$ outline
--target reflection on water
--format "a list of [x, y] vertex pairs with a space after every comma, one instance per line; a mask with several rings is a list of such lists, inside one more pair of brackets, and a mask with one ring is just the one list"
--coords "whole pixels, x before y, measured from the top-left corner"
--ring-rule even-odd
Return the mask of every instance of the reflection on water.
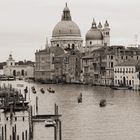
[[[96, 87], [80, 85], [51, 85], [51, 86], [56, 92], [55, 94], [49, 93], [48, 94], [47, 89], [50, 85], [46, 85], [34, 84], [37, 89], [37, 94], [30, 93], [32, 101], [33, 106], [37, 95], [39, 98], [39, 114], [46, 114], [46, 113], [50, 114], [54, 113], [54, 103], [57, 103], [59, 107], [59, 113], [62, 114], [62, 130], [64, 140], [103, 140], [125, 140], [123, 139], [132, 140], [140, 140], [140, 96], [139, 92], [129, 91], [113, 90], [107, 87]], [[37, 134], [38, 138], [43, 138], [40, 140], [45, 140], [47, 136], [53, 140], [53, 129], [51, 130], [44, 127], [44, 123], [39, 125], [41, 131]], [[107, 100], [107, 106], [103, 108], [99, 108], [99, 101], [103, 98]], [[77, 98], [79, 95], [82, 91], [83, 98], [83, 102], [79, 104], [77, 102]], [[40, 93], [40, 89], [42, 87], [46, 90], [45, 94]], [[28, 84], [28, 87], [31, 87], [33, 84]], [[12, 82], [16, 86], [17, 82]], [[22, 82], [26, 86], [27, 83]], [[48, 131], [50, 133], [44, 133]]]

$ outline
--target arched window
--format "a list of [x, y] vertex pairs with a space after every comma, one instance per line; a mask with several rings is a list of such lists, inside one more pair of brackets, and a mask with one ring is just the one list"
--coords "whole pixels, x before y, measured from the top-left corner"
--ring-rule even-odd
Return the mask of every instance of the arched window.
[[16, 76], [16, 70], [13, 70], [13, 76]]
[[22, 76], [24, 76], [24, 70], [22, 70], [21, 73]]
[[90, 41], [90, 45], [92, 45], [92, 41]]

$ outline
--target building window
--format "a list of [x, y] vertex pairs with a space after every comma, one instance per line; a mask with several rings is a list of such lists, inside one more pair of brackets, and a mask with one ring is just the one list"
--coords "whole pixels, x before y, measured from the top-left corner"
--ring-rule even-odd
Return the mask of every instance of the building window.
[[131, 80], [129, 80], [129, 85], [131, 85]]
[[121, 59], [123, 59], [123, 56], [121, 56]]
[[126, 73], [128, 73], [128, 68], [126, 68]]
[[109, 32], [106, 32], [106, 35], [109, 35]]
[[120, 82], [118, 79], [118, 84], [119, 86]]
[[25, 120], [24, 116], [23, 119], [22, 117], [23, 121]]
[[42, 75], [45, 75], [45, 72], [42, 72]]
[[131, 73], [131, 68], [129, 68], [129, 73]]
[[116, 85], [117, 84], [117, 80], [115, 80]]
[[92, 45], [92, 41], [90, 41], [90, 45]]
[[111, 68], [113, 68], [113, 62], [111, 62]]
[[134, 85], [134, 80], [132, 80], [132, 85]]
[[125, 68], [123, 68], [123, 73], [125, 73]]
[[17, 121], [17, 117], [15, 117], [15, 121]]
[[132, 74], [134, 72], [134, 68], [132, 68]]
[[21, 73], [22, 76], [24, 76], [24, 70], [22, 70]]
[[111, 54], [111, 59], [112, 61], [113, 57]]
[[127, 60], [127, 55], [126, 58]]

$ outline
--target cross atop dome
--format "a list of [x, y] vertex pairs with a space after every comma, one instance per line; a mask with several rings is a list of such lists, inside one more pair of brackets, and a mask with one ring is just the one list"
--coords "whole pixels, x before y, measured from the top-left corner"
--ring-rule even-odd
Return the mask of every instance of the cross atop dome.
[[66, 21], [71, 21], [72, 20], [71, 17], [70, 11], [67, 5], [67, 2], [65, 5], [65, 8], [64, 8], [61, 20]]
[[92, 27], [92, 28], [96, 28], [96, 25], [95, 18], [93, 18]]
[[101, 22], [99, 22], [98, 27], [100, 30], [102, 27], [102, 26]]
[[105, 27], [109, 27], [109, 24], [107, 20], [106, 19], [104, 26]]

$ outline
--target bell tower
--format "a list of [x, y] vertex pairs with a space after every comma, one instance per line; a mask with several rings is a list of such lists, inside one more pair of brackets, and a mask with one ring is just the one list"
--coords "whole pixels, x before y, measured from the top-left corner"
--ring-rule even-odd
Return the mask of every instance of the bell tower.
[[11, 52], [7, 61], [7, 65], [8, 67], [15, 66], [15, 60], [13, 58]]
[[106, 46], [110, 46], [110, 29], [108, 21], [106, 20], [105, 24], [104, 25], [103, 31], [104, 41], [104, 45]]

